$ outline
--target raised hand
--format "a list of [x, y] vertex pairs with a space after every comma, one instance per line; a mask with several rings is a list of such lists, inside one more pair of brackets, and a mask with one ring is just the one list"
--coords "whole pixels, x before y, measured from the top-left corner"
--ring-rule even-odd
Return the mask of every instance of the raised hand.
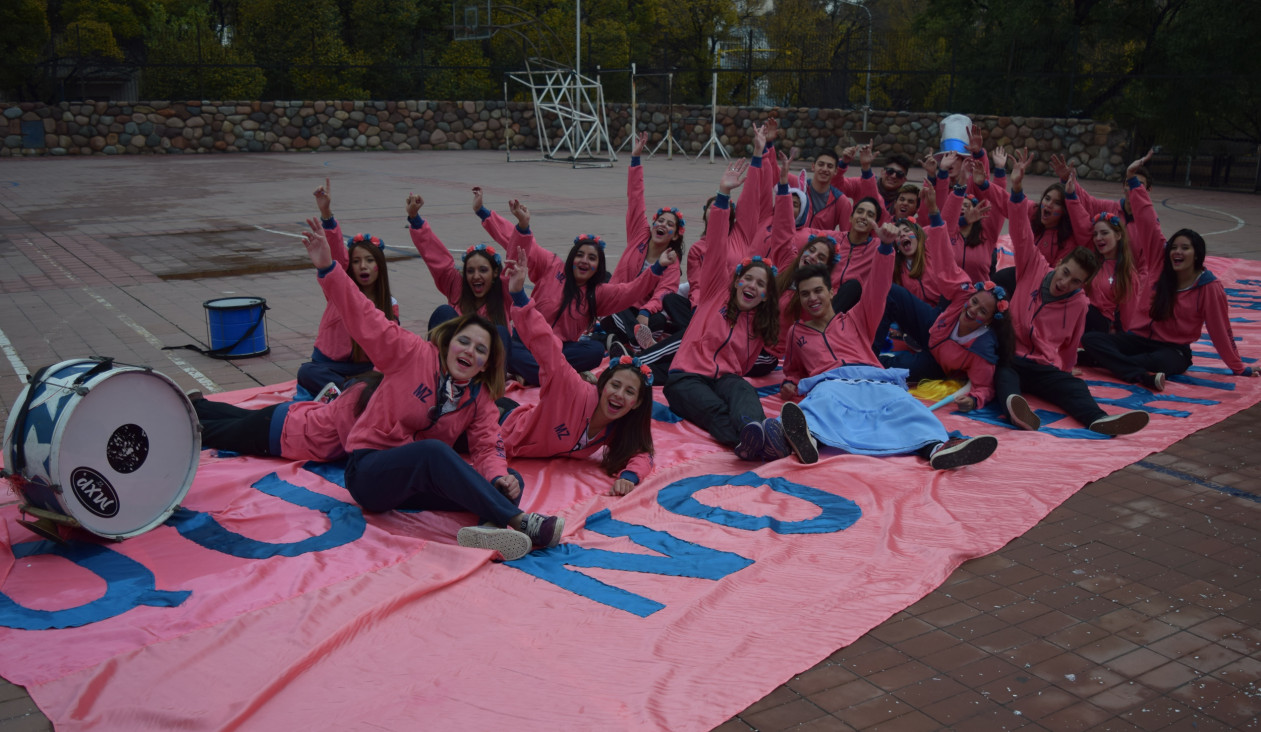
[[[1011, 178], [1011, 189], [1013, 193], [1021, 192], [1023, 188], [1023, 179], [1027, 168], [1031, 160], [1027, 148], [1012, 151], [1014, 163]], [[1066, 170], [1065, 177], [1068, 175]]]
[[314, 196], [322, 219], [329, 219], [334, 218], [331, 209], [331, 179], [326, 178], [325, 184], [314, 191]]
[[1068, 178], [1064, 185], [1065, 185], [1065, 195], [1070, 196], [1076, 194], [1077, 176], [1076, 169], [1070, 169]]
[[754, 125], [754, 137], [752, 155], [757, 156], [761, 156], [766, 146], [766, 125]]
[[779, 183], [787, 185], [789, 180], [791, 164], [795, 159], [797, 148], [792, 148], [787, 155], [781, 151], [778, 151], [779, 171]]
[[966, 148], [968, 152], [974, 155], [983, 150], [983, 138], [973, 127], [969, 126], [967, 133], [969, 142]]
[[504, 262], [504, 268], [508, 275], [508, 281], [509, 291], [513, 293], [523, 292], [525, 284], [527, 280], [527, 267], [519, 266], [516, 260], [509, 259]]
[[720, 180], [719, 189], [719, 193], [727, 195], [734, 189], [743, 184], [749, 165], [749, 161], [742, 158], [734, 161], [728, 165]]
[[934, 154], [930, 150], [920, 162], [920, 164], [925, 170], [929, 178], [931, 179], [936, 177], [938, 170], [938, 161]]
[[1050, 159], [1050, 163], [1053, 170], [1059, 178], [1061, 182], [1066, 182], [1068, 178], [1070, 168], [1062, 155], [1057, 154], [1053, 154]]
[[678, 257], [677, 253], [673, 248], [667, 247], [657, 260], [659, 265], [663, 268], [667, 268], [678, 261]]
[[982, 162], [975, 158], [968, 158], [964, 160], [965, 171], [971, 174], [974, 184], [978, 186], [983, 185], [988, 178], [988, 172]]
[[1132, 162], [1127, 168], [1126, 175], [1126, 180], [1137, 175], [1139, 169], [1146, 165], [1147, 163], [1152, 157], [1154, 155], [1155, 149], [1151, 147], [1143, 157]]
[[858, 146], [853, 146], [845, 147], [841, 152], [841, 161], [848, 166], [853, 160], [855, 155], [857, 154]]
[[771, 116], [766, 123], [766, 143], [773, 143], [778, 135], [779, 129], [779, 123], [777, 117]]
[[511, 199], [508, 203], [510, 210], [517, 220], [519, 227], [523, 230], [528, 230], [530, 223], [530, 213], [527, 207], [517, 199]]
[[973, 224], [987, 217], [992, 212], [992, 207], [988, 201], [983, 201], [970, 207], [968, 211], [963, 214], [968, 224]]
[[410, 192], [406, 200], [406, 212], [409, 219], [417, 216], [421, 208], [424, 204], [423, 198], [419, 195]]
[[898, 240], [900, 233], [899, 228], [891, 222], [885, 222], [879, 229], [877, 233], [882, 243], [891, 245]]
[[946, 170], [953, 177], [955, 173], [955, 168], [959, 160], [959, 155], [955, 152], [951, 151], [944, 154], [939, 164], [941, 169]]
[[473, 195], [472, 204], [473, 212], [478, 213], [484, 206], [483, 190], [479, 185], [472, 188]]
[[936, 214], [940, 212], [937, 201], [935, 186], [931, 178], [927, 178], [924, 182], [921, 188], [921, 195], [930, 214]]
[[648, 143], [648, 133], [646, 130], [635, 135], [631, 153], [633, 157], [637, 157], [641, 156]]
[[991, 155], [991, 159], [994, 165], [995, 169], [1005, 169], [1008, 161], [1008, 155], [1004, 146], [1000, 145], [993, 150]]
[[869, 143], [859, 147], [859, 154], [860, 166], [863, 171], [869, 169], [874, 159], [874, 154], [872, 145]]
[[331, 266], [333, 262], [327, 239], [324, 235], [322, 226], [317, 219], [312, 218], [306, 220], [309, 229], [302, 233], [303, 244], [313, 265], [318, 269], [325, 269]]

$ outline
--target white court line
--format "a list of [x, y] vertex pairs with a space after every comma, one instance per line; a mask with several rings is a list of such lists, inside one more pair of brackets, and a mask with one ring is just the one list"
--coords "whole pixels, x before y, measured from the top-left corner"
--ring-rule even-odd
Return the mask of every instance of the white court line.
[[1183, 204], [1183, 208], [1194, 208], [1216, 213], [1234, 220], [1238, 223], [1232, 228], [1218, 231], [1204, 233], [1202, 236], [1209, 236], [1218, 234], [1229, 233], [1239, 230], [1246, 224], [1245, 220], [1227, 212], [1203, 206], [1188, 204]]
[[24, 380], [29, 376], [30, 372], [21, 359], [2, 330], [0, 330], [0, 347], [4, 352], [14, 370], [18, 376]]
[[[197, 381], [209, 391], [221, 391], [220, 387], [189, 363], [172, 352], [162, 350], [163, 346], [160, 340], [145, 328], [120, 311], [88, 286], [82, 286], [81, 290], [95, 300], [148, 342], [152, 346], [168, 358], [171, 362]], [[81, 281], [53, 259], [43, 250], [36, 247], [42, 256], [68, 279], [74, 282]]]
[[266, 228], [258, 225], [254, 225], [255, 229], [270, 233], [297, 238], [302, 238], [302, 234], [296, 234], [289, 232], [279, 231]]

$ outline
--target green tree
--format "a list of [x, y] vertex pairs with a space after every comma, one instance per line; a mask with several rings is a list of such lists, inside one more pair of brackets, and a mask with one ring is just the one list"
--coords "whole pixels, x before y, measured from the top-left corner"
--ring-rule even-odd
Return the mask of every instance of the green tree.
[[13, 0], [0, 5], [0, 90], [13, 92], [19, 98], [25, 98], [34, 92], [30, 85], [36, 63], [41, 59], [51, 33], [47, 17], [45, 0]]
[[426, 85], [425, 96], [430, 99], [447, 100], [481, 100], [495, 97], [496, 82], [484, 68], [488, 63], [488, 59], [482, 54], [479, 43], [475, 41], [457, 41], [449, 44], [437, 61], [439, 66], [456, 68], [443, 68], [432, 74]]
[[265, 72], [268, 81], [263, 95], [275, 98], [315, 98], [362, 99], [369, 95], [363, 83], [368, 59], [348, 48], [342, 37], [343, 22], [339, 8], [333, 0], [314, 0], [300, 4], [277, 0], [240, 0], [237, 10], [238, 20], [236, 30], [244, 51], [250, 53]]
[[170, 16], [164, 7], [156, 13], [147, 36], [147, 65], [142, 76], [141, 95], [144, 99], [164, 99], [197, 98], [220, 100], [247, 100], [260, 98], [266, 81], [261, 69], [253, 65], [252, 55], [223, 41], [224, 37], [209, 4], [185, 4], [182, 15]]

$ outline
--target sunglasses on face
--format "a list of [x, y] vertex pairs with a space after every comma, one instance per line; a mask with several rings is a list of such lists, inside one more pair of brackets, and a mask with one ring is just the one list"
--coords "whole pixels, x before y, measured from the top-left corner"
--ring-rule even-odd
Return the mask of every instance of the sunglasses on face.
[[885, 168], [884, 173], [885, 175], [897, 178], [903, 178], [906, 176], [906, 172], [893, 168]]

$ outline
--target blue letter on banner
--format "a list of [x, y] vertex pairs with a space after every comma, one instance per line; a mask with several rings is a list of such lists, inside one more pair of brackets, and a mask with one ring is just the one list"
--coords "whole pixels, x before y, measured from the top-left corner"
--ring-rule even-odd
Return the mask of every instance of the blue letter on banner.
[[602, 582], [579, 572], [568, 570], [565, 566], [611, 569], [665, 575], [717, 580], [751, 565], [753, 560], [731, 553], [680, 540], [665, 532], [612, 519], [609, 511], [605, 509], [589, 517], [585, 525], [587, 529], [612, 537], [628, 537], [637, 544], [667, 556], [644, 555], [585, 548], [572, 544], [563, 544], [545, 551], [535, 551], [522, 558], [505, 564], [589, 599], [644, 618], [666, 606], [660, 603]]
[[187, 591], [156, 590], [154, 575], [147, 567], [131, 558], [100, 545], [74, 541], [62, 546], [45, 540], [15, 544], [12, 548], [15, 560], [38, 555], [53, 555], [62, 557], [100, 576], [107, 584], [106, 593], [95, 600], [76, 607], [53, 611], [30, 609], [19, 604], [0, 592], [0, 625], [16, 629], [33, 630], [79, 627], [120, 615], [138, 606], [173, 607], [180, 605], [191, 593]]
[[[777, 477], [765, 478], [750, 471], [735, 476], [709, 475], [681, 479], [661, 489], [657, 499], [661, 506], [677, 514], [702, 519], [729, 527], [753, 531], [768, 528], [780, 534], [833, 533], [849, 528], [861, 517], [861, 510], [857, 504], [843, 497]], [[788, 522], [765, 516], [754, 516], [702, 504], [692, 496], [700, 490], [721, 485], [730, 485], [755, 487], [765, 485], [775, 491], [811, 502], [821, 509], [821, 515], [810, 519]]]
[[259, 480], [251, 487], [292, 504], [324, 513], [330, 522], [330, 528], [322, 534], [291, 543], [272, 543], [255, 540], [227, 530], [208, 513], [179, 509], [165, 522], [177, 528], [182, 536], [206, 548], [233, 556], [252, 559], [261, 559], [277, 556], [292, 557], [307, 553], [327, 550], [353, 542], [363, 535], [366, 525], [362, 512], [358, 507], [315, 492], [280, 479], [275, 472]]

